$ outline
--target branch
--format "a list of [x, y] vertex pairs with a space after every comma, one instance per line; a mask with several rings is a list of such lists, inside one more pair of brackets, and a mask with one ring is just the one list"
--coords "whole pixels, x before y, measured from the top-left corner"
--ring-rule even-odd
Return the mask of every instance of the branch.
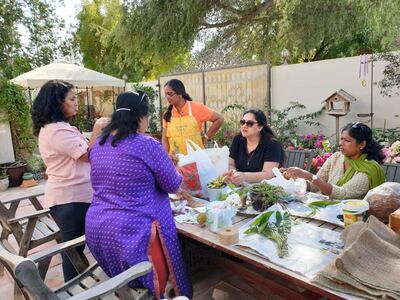
[[217, 7], [227, 11], [236, 15], [236, 18], [219, 23], [213, 23], [213, 24], [205, 22], [199, 27], [199, 31], [206, 29], [215, 28], [221, 28], [226, 27], [235, 23], [243, 24], [248, 23], [252, 21], [260, 14], [272, 8], [274, 3], [274, 0], [267, 0], [259, 5], [251, 9], [247, 10], [239, 10], [227, 5], [223, 3], [219, 0], [214, 0], [214, 3]]

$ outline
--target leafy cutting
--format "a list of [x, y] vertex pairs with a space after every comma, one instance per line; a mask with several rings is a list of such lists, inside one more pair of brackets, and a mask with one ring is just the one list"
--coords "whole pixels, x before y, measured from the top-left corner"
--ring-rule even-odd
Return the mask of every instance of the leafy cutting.
[[276, 223], [268, 221], [275, 211], [271, 210], [263, 214], [253, 222], [251, 223], [249, 228], [243, 233], [247, 234], [251, 234], [255, 233], [260, 234], [267, 238], [271, 240], [276, 244], [278, 252], [278, 256], [281, 258], [288, 255], [288, 244], [287, 240], [293, 224], [292, 220], [288, 212], [286, 212], [282, 215], [279, 211], [276, 211]]
[[331, 205], [335, 205], [340, 203], [342, 201], [315, 201], [313, 202], [307, 203], [307, 206], [311, 208], [312, 210], [307, 216], [307, 217], [311, 217], [315, 215], [320, 208], [324, 208]]
[[208, 187], [211, 188], [215, 189], [222, 188], [227, 186], [227, 183], [225, 182], [226, 176], [219, 176], [207, 184]]

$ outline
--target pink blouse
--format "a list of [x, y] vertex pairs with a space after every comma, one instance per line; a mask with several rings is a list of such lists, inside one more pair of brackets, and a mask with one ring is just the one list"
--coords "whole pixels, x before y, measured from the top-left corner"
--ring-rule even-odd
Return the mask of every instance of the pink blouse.
[[45, 125], [40, 131], [39, 136], [39, 150], [44, 162], [47, 167], [48, 180], [46, 185], [44, 198], [45, 202], [45, 207], [50, 207], [75, 202], [81, 202], [90, 203], [92, 199], [92, 190], [90, 178], [90, 163], [78, 160], [81, 156], [87, 152], [88, 144], [84, 136], [80, 133], [78, 129], [65, 122], [58, 122]]

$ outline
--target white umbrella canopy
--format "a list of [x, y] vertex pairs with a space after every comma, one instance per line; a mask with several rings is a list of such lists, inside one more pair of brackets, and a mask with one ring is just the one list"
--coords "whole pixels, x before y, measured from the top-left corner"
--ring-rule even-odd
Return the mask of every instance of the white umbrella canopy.
[[76, 88], [107, 87], [124, 87], [125, 83], [124, 80], [95, 71], [71, 63], [59, 62], [51, 63], [42, 67], [37, 68], [12, 79], [11, 82], [24, 87], [33, 89], [42, 87], [48, 80], [63, 80], [73, 84]]

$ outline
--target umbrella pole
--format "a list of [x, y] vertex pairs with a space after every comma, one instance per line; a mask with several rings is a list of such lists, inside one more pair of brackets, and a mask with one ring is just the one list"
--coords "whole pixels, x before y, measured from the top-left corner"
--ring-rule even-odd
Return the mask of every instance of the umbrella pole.
[[114, 87], [112, 87], [112, 99], [113, 111], [115, 111], [115, 100]]
[[89, 103], [89, 89], [90, 88], [86, 87], [86, 100], [87, 110], [87, 114], [88, 118], [90, 118]]
[[31, 90], [29, 86], [28, 88], [28, 93], [30, 104], [31, 108], [32, 106], [32, 99]]

